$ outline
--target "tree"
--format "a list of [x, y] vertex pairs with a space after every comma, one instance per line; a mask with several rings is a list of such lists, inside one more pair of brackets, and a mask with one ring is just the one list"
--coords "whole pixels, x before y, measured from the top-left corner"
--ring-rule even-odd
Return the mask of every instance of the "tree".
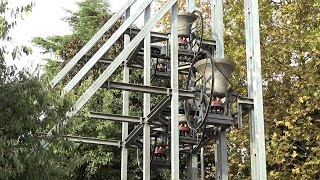
[[[59, 159], [53, 151], [51, 144], [56, 141], [55, 137], [45, 139], [37, 134], [49, 128], [55, 123], [60, 123], [66, 119], [65, 114], [66, 110], [70, 108], [68, 99], [63, 99], [57, 98], [57, 93], [47, 86], [45, 82], [27, 72], [16, 72], [14, 67], [6, 67], [5, 60], [6, 55], [10, 53], [14, 59], [23, 54], [28, 54], [32, 51], [25, 46], [17, 47], [11, 51], [2, 45], [0, 49], [0, 62], [1, 66], [0, 71], [0, 128], [0, 179], [37, 179], [64, 178], [68, 168], [59, 162]], [[9, 41], [12, 39], [8, 35], [9, 31], [15, 26], [18, 15], [30, 11], [33, 5], [21, 6], [11, 9], [11, 18], [7, 18], [6, 16], [10, 10], [8, 7], [8, 1], [1, 1], [0, 4], [0, 39], [3, 41]], [[7, 19], [14, 19], [12, 21]]]
[[[319, 179], [319, 160], [320, 156], [319, 149], [319, 120], [320, 116], [319, 101], [320, 66], [319, 55], [320, 34], [319, 27], [320, 20], [319, 1], [315, 0], [309, 1], [295, 1], [259, 1], [262, 65], [262, 70], [264, 85], [264, 108], [266, 139], [267, 163], [268, 179]], [[237, 67], [232, 76], [233, 88], [241, 95], [246, 95], [247, 90], [243, 85], [246, 81], [246, 67], [242, 65], [246, 63], [244, 20], [244, 0], [234, 0], [224, 2], [225, 46], [225, 56], [237, 63]], [[248, 125], [241, 130], [233, 129], [229, 135], [229, 175], [231, 179], [250, 179], [250, 165], [249, 136]], [[209, 0], [197, 1], [197, 7], [207, 16], [211, 14]], [[207, 148], [207, 159], [214, 160], [213, 145]], [[211, 172], [207, 174], [207, 178], [214, 178], [214, 166]], [[169, 18], [165, 18], [163, 23], [168, 24]], [[210, 30], [207, 30], [207, 38], [210, 38]]]

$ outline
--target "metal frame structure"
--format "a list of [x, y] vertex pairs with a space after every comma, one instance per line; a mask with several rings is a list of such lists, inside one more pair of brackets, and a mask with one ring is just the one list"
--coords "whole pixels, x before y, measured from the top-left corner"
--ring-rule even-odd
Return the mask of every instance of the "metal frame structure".
[[[206, 117], [206, 123], [203, 129], [209, 128], [212, 133], [210, 137], [203, 132], [199, 135], [197, 131], [190, 131], [194, 136], [181, 136], [179, 130], [179, 117], [181, 101], [195, 98], [200, 95], [189, 89], [185, 90], [179, 89], [179, 74], [186, 74], [186, 70], [193, 65], [179, 62], [179, 57], [193, 55], [195, 54], [179, 49], [178, 4], [178, 0], [168, 0], [159, 11], [152, 16], [150, 6], [153, 0], [144, 0], [135, 12], [131, 13], [131, 7], [137, 0], [128, 0], [128, 3], [117, 12], [110, 19], [60, 72], [51, 81], [52, 86], [57, 85], [68, 73], [115, 23], [121, 16], [125, 15], [125, 21], [64, 88], [64, 93], [68, 93], [86, 74], [97, 62], [109, 64], [107, 68], [76, 102], [72, 111], [68, 112], [69, 117], [75, 115], [99, 88], [107, 88], [123, 90], [123, 110], [122, 115], [106, 114], [95, 112], [90, 113], [91, 119], [122, 121], [122, 140], [105, 140], [86, 137], [64, 136], [66, 140], [82, 143], [117, 146], [121, 148], [121, 179], [126, 180], [128, 169], [128, 147], [134, 147], [142, 149], [143, 155], [143, 179], [150, 179], [151, 154], [156, 147], [151, 147], [152, 141], [157, 142], [158, 136], [164, 139], [168, 144], [169, 155], [163, 159], [154, 160], [153, 162], [171, 167], [171, 179], [179, 180], [179, 154], [183, 153], [187, 155], [187, 175], [189, 180], [198, 179], [198, 155], [200, 155], [201, 179], [204, 179], [204, 147], [211, 141], [215, 141], [215, 155], [216, 179], [224, 180], [228, 178], [227, 143], [227, 131], [235, 124], [234, 119], [231, 115], [230, 107], [233, 100], [228, 97], [225, 103], [228, 107], [227, 113], [219, 114], [209, 113]], [[242, 112], [248, 109], [250, 122], [250, 133], [251, 169], [252, 179], [266, 180], [266, 170], [263, 111], [261, 65], [260, 53], [258, 0], [245, 0], [246, 38], [246, 46], [248, 77], [248, 98], [238, 98], [238, 127], [242, 128]], [[170, 62], [170, 72], [167, 76], [170, 80], [170, 87], [163, 87], [151, 86], [151, 59], [154, 58], [151, 51], [153, 42], [166, 41], [166, 55]], [[223, 17], [223, 0], [211, 0], [211, 10], [212, 40], [200, 40], [205, 45], [214, 48], [214, 58], [224, 58], [224, 41], [223, 36], [224, 32]], [[129, 116], [129, 91], [143, 92], [143, 117], [138, 117]], [[105, 53], [124, 33], [124, 49], [113, 61], [101, 58]], [[170, 34], [159, 33], [150, 31], [169, 9], [171, 11]], [[130, 68], [143, 68], [143, 85], [130, 83]], [[123, 66], [123, 82], [111, 82], [107, 80], [116, 69]], [[131, 24], [144, 12], [144, 27], [140, 30], [130, 28]], [[166, 96], [151, 110], [150, 99], [150, 94], [158, 94]], [[187, 0], [187, 10], [190, 14], [196, 10], [195, 0]], [[165, 135], [150, 135], [157, 128], [165, 129]], [[128, 123], [135, 124], [134, 128], [129, 134]], [[142, 59], [135, 61], [139, 55]], [[201, 136], [200, 141], [195, 136]], [[141, 135], [143, 139], [136, 139]]]

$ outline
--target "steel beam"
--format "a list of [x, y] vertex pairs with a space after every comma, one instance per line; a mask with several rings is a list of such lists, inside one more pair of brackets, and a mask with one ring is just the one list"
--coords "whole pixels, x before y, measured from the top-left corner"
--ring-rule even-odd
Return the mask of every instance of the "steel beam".
[[258, 0], [245, 0], [245, 20], [246, 42], [246, 50], [247, 68], [248, 90], [248, 97], [253, 99], [253, 107], [249, 112], [250, 143], [251, 167], [251, 175], [253, 180], [263, 180], [267, 179], [266, 170], [265, 138], [264, 125], [263, 98], [262, 86], [261, 63], [260, 37], [259, 28], [259, 19]]
[[67, 140], [74, 142], [81, 143], [93, 144], [102, 145], [107, 145], [120, 147], [122, 146], [122, 142], [117, 140], [106, 140], [94, 138], [85, 137], [81, 137], [68, 135], [64, 135], [61, 137], [63, 137]]
[[127, 65], [129, 65], [135, 60], [137, 59], [134, 59], [138, 57], [136, 56], [140, 53], [139, 52], [144, 45], [144, 44], [142, 41], [134, 50], [130, 55], [130, 56], [125, 63]]
[[200, 157], [200, 163], [201, 169], [200, 167], [201, 171], [201, 180], [204, 180], [205, 178], [205, 161], [204, 152], [204, 148], [201, 148]]
[[177, 1], [178, 0], [168, 0], [164, 5], [148, 22], [143, 28], [140, 32], [128, 45], [117, 57], [108, 67], [99, 77], [87, 90], [78, 100], [75, 104], [73, 110], [67, 113], [67, 116], [72, 116], [76, 114], [82, 107], [102, 85], [128, 56], [137, 45], [141, 42], [143, 38], [145, 38], [156, 24], [164, 15]]
[[[166, 99], [168, 98], [164, 98], [163, 100], [159, 102], [157, 106], [153, 108], [153, 109], [144, 119], [144, 121], [147, 123], [151, 123], [147, 121], [151, 121], [151, 118], [147, 118], [150, 117], [154, 117], [155, 115], [160, 113], [164, 105], [162, 104], [168, 104], [168, 99], [170, 100], [170, 98]], [[142, 124], [138, 124], [134, 129], [128, 136], [124, 141], [125, 143], [125, 145], [127, 145], [131, 143], [140, 135], [143, 130], [144, 125]]]
[[[159, 94], [170, 96], [173, 94], [173, 90], [169, 88], [158, 87], [154, 86], [148, 86], [137, 84], [126, 83], [112, 82], [107, 82], [102, 85], [102, 87], [107, 88], [123, 90], [126, 90], [136, 92], [150, 93]], [[195, 93], [191, 91], [187, 90], [181, 90], [180, 88], [179, 93], [180, 98], [193, 98], [195, 97]]]
[[179, 180], [179, 122], [178, 118], [179, 112], [179, 86], [178, 77], [178, 51], [179, 47], [178, 42], [178, 2], [175, 2], [171, 10], [171, 25], [170, 30], [171, 34], [170, 39], [170, 44], [171, 66], [171, 87], [172, 91], [171, 106], [171, 152], [171, 179], [174, 180]]
[[131, 131], [129, 135], [127, 137], [124, 142], [124, 145], [128, 145], [132, 143], [134, 140], [135, 142], [135, 139], [139, 136], [142, 131], [143, 133], [143, 124], [140, 124], [136, 126], [133, 131]]
[[[156, 32], [151, 32], [151, 35], [152, 39], [158, 38], [160, 42], [161, 41], [164, 41], [168, 39], [169, 38], [167, 34]], [[132, 35], [137, 35], [140, 31], [141, 30], [130, 28], [132, 29], [127, 30], [126, 33]]]
[[51, 81], [50, 84], [53, 86], [55, 86], [59, 81], [63, 79], [63, 78], [77, 63], [98, 41], [104, 34], [107, 31], [111, 28], [122, 15], [127, 9], [131, 7], [132, 4], [136, 2], [136, 0], [128, 0], [128, 2], [106, 22], [102, 28], [92, 37], [89, 41], [66, 65]]
[[254, 102], [253, 104], [253, 99], [241, 97], [237, 97], [237, 109], [238, 115], [237, 113], [238, 118], [237, 116], [237, 121], [238, 129], [242, 129], [243, 124], [242, 117], [247, 114], [248, 114], [251, 109], [252, 107], [253, 109]]
[[223, 115], [219, 114], [208, 113], [207, 119], [206, 122], [207, 125], [214, 125], [216, 126], [226, 128], [224, 127], [229, 127], [233, 125], [234, 125], [233, 119], [232, 116], [227, 115]]
[[[212, 29], [213, 35], [212, 33], [213, 38], [216, 42], [216, 46], [215, 57], [218, 58], [224, 58], [224, 33], [223, 12], [223, 0], [211, 0], [211, 21]], [[227, 136], [225, 131], [218, 131], [218, 139], [216, 140], [215, 153], [216, 159], [215, 157], [216, 175], [216, 180], [227, 180], [228, 178], [228, 169], [227, 148]]]
[[228, 179], [228, 171], [227, 152], [227, 133], [224, 131], [219, 130], [218, 134], [217, 132], [218, 137], [217, 138], [215, 147], [216, 147], [215, 152], [215, 156], [216, 174], [216, 179], [219, 180], [223, 180]]
[[[143, 180], [149, 180], [150, 178], [150, 164], [151, 160], [150, 156], [151, 150], [150, 146], [151, 142], [150, 133], [150, 126], [148, 123], [144, 122], [143, 133]], [[144, 42], [144, 85], [146, 86], [150, 86], [151, 58], [151, 37], [149, 32], [145, 37]], [[144, 93], [143, 96], [143, 112], [145, 118], [150, 112], [150, 94], [148, 93]], [[145, 25], [147, 22], [150, 18], [150, 6], [149, 6], [145, 9], [144, 17]]]
[[[90, 118], [94, 119], [105, 120], [115, 121], [119, 121], [123, 122], [127, 124], [128, 123], [133, 123], [138, 124], [142, 122], [142, 118], [138, 117], [128, 116], [122, 115], [110, 114], [95, 112], [90, 112]], [[124, 113], [122, 114], [126, 114], [128, 113]]]
[[168, 96], [164, 98], [152, 109], [152, 111], [145, 117], [144, 122], [147, 123], [151, 123], [149, 122], [156, 118], [159, 118], [160, 113], [169, 105], [171, 98]]
[[[128, 150], [126, 146], [125, 145], [122, 147], [121, 154], [121, 180], [127, 180], [128, 164]], [[128, 116], [129, 114], [129, 91], [122, 91], [123, 97], [123, 102], [122, 113], [124, 116]], [[130, 70], [128, 66], [126, 65], [124, 65], [123, 72], [123, 82], [125, 83], [129, 83], [130, 77]], [[128, 134], [128, 123], [124, 122], [122, 124], [122, 141], [123, 141], [127, 138]], [[124, 37], [124, 47], [126, 48], [127, 46], [130, 42], [130, 36], [125, 34]], [[126, 21], [130, 16], [130, 12], [131, 10], [132, 9], [128, 8], [125, 14]]]
[[198, 179], [198, 157], [197, 153], [190, 153], [188, 158], [187, 161], [188, 161], [187, 166], [187, 179], [190, 180], [194, 180]]
[[[100, 63], [110, 65], [113, 61], [113, 59], [112, 59], [101, 57], [98, 61], [97, 63]], [[124, 63], [121, 64], [124, 66], [126, 65], [128, 68], [137, 68], [142, 69], [143, 67], [141, 65], [137, 64], [132, 64], [134, 63], [128, 64], [124, 62]], [[86, 62], [86, 60], [81, 59], [81, 60]]]
[[187, 8], [186, 8], [189, 13], [192, 13], [196, 8], [196, 4], [195, 0], [187, 0], [187, 1], [186, 5], [187, 3]]
[[[169, 34], [162, 33], [158, 32], [151, 32], [151, 37], [153, 39], [151, 41], [154, 42], [153, 38], [154, 39], [158, 38], [159, 40], [157, 41], [164, 41], [169, 40], [170, 37]], [[212, 46], [216, 46], [216, 42], [213, 40], [211, 40], [203, 39], [203, 45]], [[131, 35], [135, 35], [139, 33], [141, 31], [138, 29], [130, 29], [125, 32], [126, 33]]]
[[217, 58], [224, 58], [224, 32], [223, 13], [223, 0], [211, 0], [211, 17], [212, 35], [213, 39], [216, 43], [216, 47], [215, 56]]
[[[153, 0], [145, 0], [145, 2], [141, 4], [141, 6], [137, 8], [133, 15], [129, 16], [128, 18], [110, 38], [104, 44], [94, 55], [82, 68], [71, 80], [65, 87], [63, 91], [67, 93], [72, 90], [72, 89], [85, 75], [97, 62], [109, 49], [121, 36], [129, 27], [140, 15], [147, 6], [150, 5]], [[125, 59], [129, 54], [131, 51], [127, 53]]]

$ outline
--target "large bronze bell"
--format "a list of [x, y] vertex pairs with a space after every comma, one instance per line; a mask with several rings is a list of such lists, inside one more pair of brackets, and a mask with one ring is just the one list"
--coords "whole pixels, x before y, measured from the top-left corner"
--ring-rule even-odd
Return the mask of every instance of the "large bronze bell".
[[[214, 58], [214, 68], [211, 63], [207, 63], [211, 61], [210, 60], [204, 59], [200, 60], [195, 63], [195, 67], [197, 71], [201, 76], [205, 76], [207, 78], [211, 77], [212, 69], [213, 68], [214, 76], [213, 74], [214, 81], [213, 90], [213, 96], [222, 98], [226, 96], [227, 92], [227, 79], [235, 69], [236, 65], [233, 61], [222, 58]], [[206, 94], [210, 94], [212, 86], [211, 81], [209, 81], [206, 85]]]
[[197, 18], [198, 17], [194, 14], [190, 13], [178, 13], [178, 36], [183, 37], [189, 37], [191, 33], [191, 31], [192, 25]]

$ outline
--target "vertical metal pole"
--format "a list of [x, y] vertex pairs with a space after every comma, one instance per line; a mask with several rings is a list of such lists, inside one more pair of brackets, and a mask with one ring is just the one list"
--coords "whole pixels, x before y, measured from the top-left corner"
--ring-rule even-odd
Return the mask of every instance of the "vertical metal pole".
[[178, 83], [178, 20], [177, 16], [178, 10], [178, 2], [177, 2], [172, 6], [171, 13], [171, 34], [170, 41], [171, 47], [170, 45], [171, 61], [171, 86], [172, 90], [171, 109], [171, 176], [172, 180], [179, 180], [179, 123], [178, 119], [179, 109]]
[[186, 8], [188, 12], [192, 13], [196, 8], [196, 4], [195, 0], [187, 0], [188, 4], [187, 2], [187, 8]]
[[[128, 160], [128, 150], [125, 145], [122, 147], [121, 158], [121, 180], [127, 180], [127, 176]], [[129, 92], [127, 91], [123, 91], [123, 115], [128, 115], [129, 113]], [[129, 83], [129, 79], [130, 73], [129, 66], [128, 68], [125, 64], [124, 68], [123, 77], [123, 82], [125, 83]], [[122, 141], [123, 141], [127, 138], [128, 134], [128, 123], [124, 122], [122, 124]], [[127, 34], [125, 34], [124, 37], [124, 48], [130, 41], [130, 36]], [[130, 8], [129, 7], [125, 14], [126, 20], [130, 15]]]
[[[220, 58], [224, 58], [224, 33], [223, 12], [223, 0], [211, 0], [211, 9], [212, 15], [211, 13], [212, 19], [211, 18], [212, 30], [213, 35], [212, 33], [213, 38], [216, 42], [216, 46], [215, 57]], [[223, 131], [219, 130], [217, 135], [218, 137], [216, 141], [215, 152], [216, 179], [219, 180], [227, 180], [228, 178], [228, 169], [227, 148], [227, 135], [225, 131]]]
[[205, 162], [204, 157], [204, 148], [201, 148], [200, 158], [201, 166], [201, 180], [204, 180], [205, 176], [205, 167], [204, 160]]
[[247, 71], [248, 85], [248, 97], [253, 98], [254, 102], [254, 108], [249, 112], [250, 138], [251, 169], [251, 175], [253, 180], [263, 180], [267, 179], [266, 172], [265, 142], [264, 122], [263, 107], [262, 81], [261, 70], [261, 59], [260, 42], [259, 23], [259, 19], [258, 0], [245, 0], [245, 18], [246, 40]]
[[[151, 142], [150, 137], [150, 125], [146, 123], [144, 124], [143, 133], [143, 180], [149, 180], [150, 178], [150, 146]], [[149, 86], [150, 86], [150, 82], [151, 64], [151, 38], [150, 33], [148, 33], [144, 40], [144, 85]], [[146, 117], [150, 112], [150, 94], [146, 93], [144, 93], [144, 99], [143, 103], [144, 111], [144, 117]], [[145, 25], [147, 22], [150, 18], [150, 5], [145, 9], [144, 15], [144, 19]]]
[[198, 171], [197, 173], [198, 167], [198, 159], [196, 151], [195, 153], [190, 152], [192, 153], [189, 154], [187, 168], [187, 179], [190, 180], [194, 180], [198, 179]]
[[216, 141], [215, 152], [215, 157], [216, 175], [216, 179], [219, 180], [227, 180], [228, 178], [228, 170], [227, 151], [227, 133], [224, 131], [220, 131], [219, 129], [218, 136], [218, 137]]
[[[198, 179], [198, 162], [197, 153], [190, 153], [188, 160], [188, 180], [191, 180]], [[192, 13], [196, 8], [196, 4], [195, 0], [186, 0], [188, 1], [187, 6], [187, 8], [186, 8], [189, 13]]]
[[213, 38], [216, 42], [216, 46], [215, 57], [220, 58], [224, 58], [224, 32], [223, 13], [223, 0], [211, 0], [211, 17], [212, 33]]

